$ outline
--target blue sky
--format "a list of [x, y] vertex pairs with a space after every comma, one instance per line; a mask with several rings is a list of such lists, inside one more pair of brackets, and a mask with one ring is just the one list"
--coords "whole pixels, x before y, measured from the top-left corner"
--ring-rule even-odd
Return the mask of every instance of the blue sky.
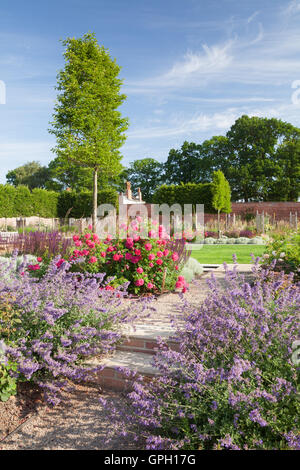
[[122, 106], [122, 113], [130, 119], [127, 141], [122, 150], [125, 165], [137, 158], [152, 157], [165, 162], [170, 148], [181, 146], [184, 140], [199, 142], [214, 135], [225, 134], [236, 118], [243, 114], [280, 118], [300, 127], [300, 102], [292, 85], [300, 87], [300, 0], [205, 0], [55, 0], [44, 2], [33, 0], [0, 0], [0, 81], [6, 85], [6, 104], [0, 104], [0, 183], [4, 182], [7, 171], [34, 159], [46, 165], [53, 157], [51, 150], [55, 139], [48, 132], [56, 94], [54, 89], [57, 71], [63, 67], [62, 46], [59, 40], [71, 36], [79, 37], [88, 31], [95, 32], [99, 43], [106, 47], [122, 68], [121, 76], [124, 80], [123, 92], [127, 93], [127, 100]]

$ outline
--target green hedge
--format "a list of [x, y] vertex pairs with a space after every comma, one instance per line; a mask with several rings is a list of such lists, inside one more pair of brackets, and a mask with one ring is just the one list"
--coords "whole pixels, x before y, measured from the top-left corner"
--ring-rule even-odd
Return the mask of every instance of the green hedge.
[[53, 217], [57, 217], [57, 205], [59, 194], [53, 191], [49, 191], [42, 189], [35, 189], [31, 192], [27, 186], [21, 186], [16, 187], [9, 185], [0, 185], [0, 217], [21, 217], [38, 216], [51, 218]]
[[[64, 218], [70, 209], [69, 217], [76, 218], [87, 217], [91, 216], [92, 212], [92, 192], [88, 191], [77, 193], [73, 191], [65, 191], [60, 193], [58, 203], [58, 217]], [[106, 203], [110, 203], [116, 207], [118, 206], [118, 195], [115, 189], [106, 189], [98, 191], [98, 205]]]
[[[71, 191], [66, 191], [59, 193], [42, 189], [36, 188], [30, 191], [27, 186], [20, 186], [16, 187], [9, 185], [0, 185], [0, 218], [39, 216], [46, 218], [65, 217], [70, 208], [72, 209], [69, 213], [69, 217], [75, 218], [88, 217], [92, 214], [92, 193], [87, 191], [79, 193]], [[118, 202], [118, 196], [116, 190], [111, 189], [100, 190], [98, 194], [98, 204], [107, 203], [114, 204], [117, 208]]]
[[213, 213], [217, 212], [213, 208], [212, 204], [213, 192], [213, 188], [212, 183], [189, 183], [183, 184], [179, 185], [163, 185], [158, 188], [155, 192], [153, 196], [153, 202], [156, 204], [161, 204], [165, 203], [169, 205], [172, 205], [176, 203], [180, 204], [183, 207], [184, 204], [193, 204], [194, 206], [197, 204], [204, 204], [204, 208], [205, 212], [209, 213]]

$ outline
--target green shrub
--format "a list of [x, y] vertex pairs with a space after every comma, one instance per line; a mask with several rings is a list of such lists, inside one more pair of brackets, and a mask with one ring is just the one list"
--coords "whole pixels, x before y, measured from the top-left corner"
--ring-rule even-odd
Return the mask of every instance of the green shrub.
[[277, 271], [282, 271], [288, 274], [292, 272], [294, 273], [296, 279], [300, 279], [300, 233], [293, 233], [286, 236], [283, 235], [275, 236], [274, 240], [268, 243], [266, 247], [266, 251], [264, 255], [265, 262], [268, 264], [274, 264], [276, 260], [276, 265], [272, 268]]
[[210, 183], [189, 183], [183, 184], [179, 185], [163, 185], [158, 188], [155, 192], [153, 196], [153, 202], [156, 204], [167, 204], [171, 206], [176, 203], [180, 204], [182, 207], [186, 204], [192, 204], [194, 207], [197, 204], [204, 204], [205, 212], [212, 213], [216, 212], [212, 206], [212, 197], [213, 199], [212, 184]]
[[203, 268], [201, 264], [195, 259], [190, 257], [179, 274], [183, 276], [187, 282], [191, 282], [196, 276], [196, 275], [200, 275], [203, 274]]
[[[68, 213], [68, 217], [76, 218], [90, 217], [92, 213], [92, 192], [88, 191], [84, 191], [79, 193], [72, 191], [65, 191], [59, 194], [57, 210], [59, 218], [65, 218]], [[107, 189], [98, 191], [98, 205], [106, 203], [114, 205], [117, 209], [118, 205], [118, 195], [116, 189]]]
[[237, 244], [248, 244], [249, 240], [248, 238], [244, 237], [240, 237], [236, 239], [235, 242]]
[[11, 376], [10, 373], [11, 371], [14, 372], [18, 369], [15, 363], [9, 362], [6, 364], [2, 364], [0, 360], [0, 401], [6, 402], [12, 395], [16, 395], [17, 387], [16, 383], [16, 379]]
[[204, 244], [214, 244], [216, 239], [215, 239], [211, 237], [208, 237], [204, 239]]
[[57, 207], [58, 203], [59, 193], [38, 188], [32, 189], [33, 207], [33, 215], [39, 215], [40, 217], [49, 218], [57, 217]]

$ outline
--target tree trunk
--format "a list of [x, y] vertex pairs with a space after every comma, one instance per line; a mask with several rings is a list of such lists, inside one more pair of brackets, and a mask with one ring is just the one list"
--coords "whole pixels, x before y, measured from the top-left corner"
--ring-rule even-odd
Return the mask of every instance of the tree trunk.
[[220, 210], [218, 210], [218, 223], [217, 221], [218, 225], [218, 238], [220, 238]]
[[93, 232], [96, 232], [97, 220], [97, 209], [98, 205], [97, 200], [97, 196], [98, 190], [97, 185], [98, 179], [97, 181], [98, 175], [98, 168], [94, 168], [93, 175], [93, 205], [92, 220], [92, 224]]

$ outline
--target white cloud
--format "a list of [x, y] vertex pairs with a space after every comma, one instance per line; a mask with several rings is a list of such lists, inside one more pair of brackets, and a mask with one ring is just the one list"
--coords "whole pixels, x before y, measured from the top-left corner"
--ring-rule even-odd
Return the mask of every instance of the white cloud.
[[247, 24], [251, 23], [256, 17], [260, 12], [259, 11], [255, 11], [249, 18], [248, 16], [246, 23], [247, 21]]
[[292, 0], [288, 5], [288, 6], [283, 8], [283, 13], [288, 16], [294, 15], [295, 14], [299, 12], [300, 12], [300, 1], [298, 0]]
[[232, 45], [231, 41], [221, 46], [217, 45], [210, 47], [206, 44], [202, 46], [203, 50], [199, 53], [187, 52], [185, 55], [183, 60], [174, 64], [170, 71], [161, 77], [163, 80], [170, 81], [175, 83], [179, 80], [185, 79], [196, 75], [218, 72], [226, 67], [231, 63], [232, 59], [230, 52]]

